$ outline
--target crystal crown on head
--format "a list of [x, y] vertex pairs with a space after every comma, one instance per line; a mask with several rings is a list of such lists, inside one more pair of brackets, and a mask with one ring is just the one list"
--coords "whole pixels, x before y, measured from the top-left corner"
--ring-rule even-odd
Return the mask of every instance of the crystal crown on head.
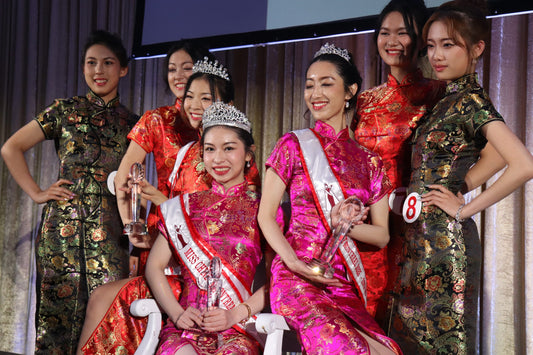
[[230, 80], [229, 75], [226, 68], [216, 60], [214, 62], [209, 60], [207, 56], [202, 60], [198, 60], [193, 66], [193, 73], [198, 73], [198, 72], [215, 75], [220, 77], [228, 81]]
[[350, 56], [348, 50], [337, 47], [333, 44], [326, 43], [315, 53], [314, 58], [324, 54], [332, 54], [340, 56], [348, 62], [350, 62]]
[[217, 101], [208, 107], [204, 112], [202, 118], [202, 123], [204, 130], [209, 127], [218, 125], [229, 126], [240, 128], [251, 134], [251, 123], [248, 119], [245, 114], [240, 111], [233, 106], [219, 101]]

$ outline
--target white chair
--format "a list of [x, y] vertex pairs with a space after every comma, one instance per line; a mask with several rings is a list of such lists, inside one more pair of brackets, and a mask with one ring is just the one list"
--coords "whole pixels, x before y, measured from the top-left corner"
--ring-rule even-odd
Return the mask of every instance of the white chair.
[[[141, 299], [133, 302], [129, 308], [133, 316], [144, 317], [148, 316], [148, 322], [146, 332], [140, 345], [134, 355], [153, 355], [156, 351], [159, 340], [159, 335], [161, 328], [161, 322], [162, 318], [161, 311], [154, 299]], [[283, 336], [283, 332], [290, 329], [282, 315], [268, 313], [258, 313], [256, 322], [250, 321], [246, 324], [246, 328], [255, 326], [255, 330], [260, 334], [264, 334], [264, 355], [280, 355], [282, 350]]]

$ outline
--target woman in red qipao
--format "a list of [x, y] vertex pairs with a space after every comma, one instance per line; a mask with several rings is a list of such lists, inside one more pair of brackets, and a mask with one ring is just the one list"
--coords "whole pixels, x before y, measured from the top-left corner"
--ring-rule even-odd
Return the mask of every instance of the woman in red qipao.
[[[108, 284], [96, 289], [90, 299], [86, 320], [80, 341], [78, 353], [112, 353], [119, 351], [133, 354], [142, 340], [146, 326], [147, 318], [135, 318], [129, 315], [129, 307], [135, 299], [151, 297], [149, 290], [143, 277], [135, 277]], [[189, 77], [184, 90], [186, 94], [183, 103], [182, 114], [187, 120], [189, 125], [197, 130], [200, 128], [202, 111], [216, 100], [231, 102], [235, 96], [232, 82], [224, 68], [213, 62], [204, 60], [204, 65], [191, 68], [194, 73]], [[183, 160], [183, 165], [180, 171], [180, 184], [175, 184], [173, 193], [191, 192], [204, 190], [209, 188], [209, 179], [204, 178], [205, 173], [202, 166], [193, 163], [198, 160], [199, 152], [190, 148]], [[140, 184], [143, 188], [143, 198], [151, 200], [154, 205], [159, 205], [171, 193], [167, 183], [160, 182], [164, 187], [162, 192], [156, 189], [151, 185], [144, 181]], [[174, 156], [171, 167], [165, 169], [168, 178], [174, 166], [178, 150], [174, 150]], [[175, 290], [179, 290], [179, 283], [176, 276], [169, 276], [169, 281], [176, 284]], [[226, 74], [225, 79], [212, 73], [215, 66], [217, 72]], [[258, 177], [257, 169], [254, 165], [251, 170], [257, 181]], [[152, 246], [150, 241], [146, 246]], [[140, 243], [144, 241], [139, 237]]]
[[[410, 172], [410, 138], [415, 127], [424, 114], [431, 109], [442, 95], [444, 87], [442, 82], [425, 78], [417, 67], [419, 54], [422, 45], [421, 36], [422, 28], [427, 18], [427, 10], [422, 0], [392, 0], [381, 12], [375, 34], [377, 49], [382, 59], [390, 68], [387, 82], [361, 93], [358, 99], [356, 114], [351, 125], [355, 140], [365, 147], [379, 154], [382, 160], [393, 189], [402, 197], [400, 188], [406, 186]], [[385, 319], [389, 295], [385, 293], [391, 289], [398, 269], [399, 257], [403, 241], [402, 235], [406, 225], [397, 209], [393, 207], [390, 220], [390, 233], [391, 239], [387, 247], [379, 250], [374, 247], [360, 243], [359, 248], [367, 276], [368, 288], [368, 300], [367, 309], [385, 328], [389, 328]]]

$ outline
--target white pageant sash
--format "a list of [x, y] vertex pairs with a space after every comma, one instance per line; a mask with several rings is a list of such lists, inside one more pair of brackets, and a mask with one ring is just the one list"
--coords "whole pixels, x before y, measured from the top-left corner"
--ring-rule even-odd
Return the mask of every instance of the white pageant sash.
[[[319, 139], [311, 129], [304, 129], [291, 132], [298, 138], [302, 155], [302, 163], [306, 175], [311, 185], [314, 198], [320, 215], [327, 229], [329, 234], [331, 234], [332, 227], [331, 227], [330, 212], [334, 205], [345, 198], [345, 193], [339, 181], [332, 168]], [[360, 291], [366, 307], [367, 299], [367, 285], [365, 273], [361, 258], [358, 252], [354, 241], [349, 237], [345, 237], [338, 249], [351, 277], [356, 283]]]
[[175, 197], [173, 196], [173, 192], [176, 181], [177, 181], [179, 168], [186, 154], [190, 148], [190, 147], [196, 142], [192, 141], [181, 147], [177, 154], [175, 163], [172, 171], [168, 179], [169, 182], [171, 187], [170, 191], [170, 195], [169, 198]]
[[[184, 194], [170, 200], [160, 205], [160, 209], [168, 235], [175, 251], [178, 255], [182, 263], [188, 270], [197, 283], [198, 287], [205, 290], [206, 288], [210, 262], [215, 257], [220, 257], [222, 270], [221, 276], [222, 284], [220, 302], [220, 308], [227, 309], [232, 309], [249, 298], [251, 294], [250, 290], [243, 284], [231, 266], [225, 262], [211, 246], [199, 235], [191, 224], [185, 211], [188, 200], [188, 194]], [[244, 330], [241, 323], [235, 324], [242, 330]]]

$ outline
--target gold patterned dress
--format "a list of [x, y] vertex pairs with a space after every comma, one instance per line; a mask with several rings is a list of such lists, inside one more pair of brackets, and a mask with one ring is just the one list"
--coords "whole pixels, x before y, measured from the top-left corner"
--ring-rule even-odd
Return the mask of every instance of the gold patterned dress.
[[74, 354], [85, 316], [86, 306], [90, 291], [104, 283], [128, 277], [128, 240], [122, 236], [122, 228], [115, 197], [107, 188], [108, 174], [117, 169], [128, 145], [127, 135], [139, 117], [119, 103], [118, 96], [107, 104], [91, 91], [86, 96], [57, 100], [35, 117], [43, 130], [46, 139], [54, 140], [60, 163], [58, 178], [72, 181], [74, 185], [63, 185], [77, 194], [74, 199], [67, 201], [49, 201], [43, 209], [42, 220], [36, 246], [37, 279], [36, 284], [37, 297], [36, 316], [36, 353], [57, 354]]
[[[455, 219], [436, 206], [423, 206], [419, 218], [407, 227], [400, 276], [396, 291], [399, 296], [399, 303], [393, 314], [393, 327], [391, 337], [396, 340], [405, 354], [479, 354], [479, 335], [478, 328], [479, 312], [478, 303], [480, 284], [481, 244], [475, 223], [471, 218], [456, 224]], [[408, 192], [426, 193], [428, 184], [441, 184], [456, 194], [461, 188], [468, 170], [477, 160], [487, 141], [482, 132], [482, 126], [493, 121], [503, 121], [502, 117], [494, 108], [488, 96], [478, 83], [476, 74], [468, 74], [448, 84], [444, 98], [436, 104], [433, 110], [420, 124], [415, 135], [411, 165], [413, 169]]]

